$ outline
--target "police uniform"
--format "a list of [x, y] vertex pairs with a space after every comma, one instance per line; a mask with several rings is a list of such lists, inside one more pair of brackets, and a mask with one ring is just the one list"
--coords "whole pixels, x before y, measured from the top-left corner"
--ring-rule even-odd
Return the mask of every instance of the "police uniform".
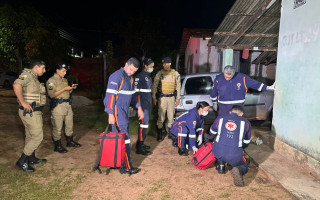
[[170, 127], [170, 132], [177, 137], [178, 141], [178, 146], [181, 152], [181, 149], [186, 149], [186, 144], [188, 144], [187, 150], [192, 150], [192, 147], [196, 146], [196, 136], [199, 136], [203, 134], [204, 126], [204, 117], [201, 115], [199, 115], [198, 109], [194, 108], [190, 110], [184, 113], [175, 120], [172, 124], [171, 129]]
[[[73, 113], [71, 105], [71, 96], [70, 91], [65, 91], [60, 94], [52, 99], [50, 99], [51, 119], [52, 124], [53, 128], [52, 134], [55, 145], [54, 151], [61, 153], [65, 153], [68, 151], [62, 147], [61, 140], [61, 134], [64, 123], [65, 125], [65, 133], [67, 141], [67, 147], [80, 147], [81, 145], [73, 141]], [[49, 96], [62, 89], [68, 86], [68, 82], [66, 78], [61, 77], [56, 73], [50, 78], [49, 78], [46, 84], [48, 93]]]
[[140, 122], [138, 130], [137, 149], [137, 153], [146, 155], [150, 155], [151, 153], [150, 151], [146, 151], [146, 147], [148, 150], [150, 147], [144, 144], [144, 143], [149, 125], [149, 120], [152, 107], [152, 97], [151, 93], [152, 87], [152, 81], [150, 75], [150, 73], [145, 71], [141, 71], [139, 74], [135, 75], [134, 81], [136, 93], [134, 95], [137, 99], [142, 108], [142, 109], [144, 113], [144, 117], [143, 119], [138, 122]]
[[224, 166], [224, 162], [229, 163], [235, 170], [239, 170], [241, 176], [248, 172], [248, 162], [244, 155], [244, 149], [250, 144], [251, 132], [251, 125], [249, 121], [233, 112], [223, 116], [219, 116], [212, 125], [210, 129], [210, 133], [215, 137], [214, 140], [212, 151], [216, 158], [218, 162]]
[[[30, 69], [25, 68], [20, 75], [18, 79], [16, 79], [14, 83], [19, 83], [22, 87], [22, 94], [25, 102], [31, 104], [35, 102], [35, 106], [32, 113], [26, 113], [21, 105], [19, 101], [19, 116], [23, 123], [25, 127], [25, 144], [23, 152], [23, 156], [21, 157], [17, 163], [17, 165], [22, 162], [36, 164], [38, 163], [33, 163], [35, 159], [35, 151], [39, 146], [43, 139], [43, 128], [42, 109], [46, 102], [45, 88], [43, 83], [38, 82], [38, 76], [35, 72]], [[41, 161], [45, 162], [45, 159], [41, 159]], [[26, 158], [22, 158], [25, 154]], [[30, 170], [34, 172], [34, 169]]]
[[125, 133], [126, 158], [122, 166], [122, 168], [129, 170], [133, 168], [131, 159], [130, 154], [130, 146], [129, 123], [128, 112], [131, 101], [138, 109], [140, 105], [136, 99], [131, 97], [135, 92], [134, 85], [132, 77], [127, 75], [123, 68], [120, 69], [111, 74], [108, 80], [107, 90], [106, 91], [106, 95], [104, 99], [105, 112], [109, 114], [114, 114], [116, 122], [121, 131]]
[[215, 77], [213, 86], [210, 97], [213, 102], [218, 102], [218, 116], [228, 114], [234, 104], [235, 105], [244, 106], [245, 98], [247, 92], [249, 88], [259, 91], [266, 91], [268, 86], [264, 84], [252, 79], [248, 76], [244, 74], [240, 73], [235, 73], [232, 79], [226, 80], [223, 73]]
[[[162, 140], [162, 131], [163, 123], [165, 120], [165, 115], [167, 111], [167, 125], [170, 130], [170, 128], [174, 118], [175, 108], [175, 91], [176, 93], [176, 98], [180, 100], [180, 88], [181, 90], [180, 76], [178, 72], [173, 69], [171, 69], [167, 71], [163, 69], [157, 73], [154, 79], [154, 82], [152, 90], [152, 97], [158, 99], [158, 119], [157, 123], [158, 131], [158, 141]], [[159, 98], [155, 97], [157, 92], [159, 93]]]

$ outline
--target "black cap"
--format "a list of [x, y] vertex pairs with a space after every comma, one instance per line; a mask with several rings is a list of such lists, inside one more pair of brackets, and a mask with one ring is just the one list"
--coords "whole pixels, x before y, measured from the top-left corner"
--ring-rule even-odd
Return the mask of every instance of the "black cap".
[[161, 61], [164, 63], [171, 63], [172, 61], [170, 57], [166, 57]]
[[60, 70], [64, 68], [67, 70], [68, 70], [68, 66], [63, 62], [60, 62], [56, 64], [56, 69], [59, 69]]

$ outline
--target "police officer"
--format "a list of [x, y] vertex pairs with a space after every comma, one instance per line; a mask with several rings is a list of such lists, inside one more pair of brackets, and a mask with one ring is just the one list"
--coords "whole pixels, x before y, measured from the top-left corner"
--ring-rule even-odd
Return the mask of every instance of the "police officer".
[[244, 186], [243, 175], [248, 172], [248, 161], [244, 156], [244, 149], [250, 144], [251, 132], [251, 125], [249, 121], [242, 117], [243, 113], [243, 108], [238, 105], [234, 105], [231, 110], [229, 114], [217, 117], [217, 118], [210, 128], [210, 132], [214, 137], [214, 141], [212, 151], [216, 158], [218, 163], [217, 167], [218, 173], [223, 174], [225, 173], [225, 162], [229, 163], [233, 167], [231, 172], [236, 186]]
[[[208, 103], [204, 101], [202, 101], [197, 103], [196, 107], [184, 113], [175, 120], [172, 124], [170, 131], [176, 138], [177, 136], [178, 148], [178, 154], [182, 156], [187, 156], [187, 154], [186, 149], [191, 150], [193, 150], [194, 154], [196, 153], [198, 149], [196, 146], [196, 136], [201, 137], [202, 137], [204, 128], [204, 116], [206, 116], [210, 107]], [[188, 147], [185, 146], [188, 144]]]
[[48, 160], [44, 159], [40, 159], [35, 156], [35, 151], [38, 147], [43, 139], [43, 130], [42, 109], [46, 102], [45, 88], [43, 83], [38, 82], [38, 76], [42, 76], [45, 72], [45, 63], [40, 60], [35, 60], [31, 62], [29, 69], [25, 68], [18, 78], [14, 81], [13, 87], [14, 91], [19, 103], [19, 116], [23, 123], [25, 127], [25, 146], [22, 154], [18, 161], [16, 162], [16, 166], [20, 169], [26, 172], [34, 172], [35, 170], [31, 165], [40, 163], [44, 163]]
[[74, 88], [75, 90], [78, 84], [72, 84], [72, 86], [68, 86], [68, 81], [64, 77], [67, 71], [67, 65], [62, 62], [56, 64], [56, 73], [52, 77], [48, 79], [47, 83], [47, 88], [48, 94], [50, 98], [51, 120], [53, 127], [53, 131], [52, 131], [54, 143], [54, 151], [61, 153], [65, 153], [68, 151], [61, 145], [61, 135], [63, 124], [65, 124], [65, 131], [67, 143], [66, 147], [80, 147], [81, 145], [73, 140], [73, 113], [71, 105], [71, 94]]
[[[175, 105], [179, 105], [180, 97], [180, 88], [181, 90], [180, 76], [178, 72], [171, 68], [171, 58], [165, 57], [162, 61], [163, 65], [163, 69], [157, 73], [154, 79], [154, 82], [152, 90], [152, 95], [154, 106], [158, 103], [158, 107], [157, 136], [157, 141], [163, 141], [162, 134], [163, 123], [165, 120], [165, 116], [167, 112], [167, 126], [169, 130], [173, 121], [175, 109]], [[159, 98], [156, 97], [158, 92]], [[176, 93], [176, 98], [175, 96]]]
[[152, 73], [154, 65], [154, 61], [153, 60], [149, 58], [145, 58], [144, 60], [143, 58], [143, 65], [144, 69], [138, 74], [135, 76], [134, 81], [136, 92], [134, 95], [136, 95], [139, 103], [143, 109], [144, 117], [143, 119], [139, 121], [140, 123], [138, 130], [138, 137], [136, 145], [136, 152], [137, 154], [148, 155], [152, 154], [152, 152], [147, 150], [151, 148], [150, 147], [150, 146], [144, 144], [145, 139], [146, 137], [146, 133], [148, 129], [149, 125], [149, 118], [152, 107], [152, 96], [151, 98], [152, 81], [150, 75], [150, 73]]
[[223, 115], [228, 114], [231, 109], [233, 105], [237, 105], [244, 106], [245, 98], [247, 92], [249, 88], [259, 91], [274, 90], [275, 84], [268, 86], [264, 84], [252, 79], [246, 75], [241, 73], [235, 72], [235, 67], [229, 65], [224, 68], [223, 74], [216, 76], [211, 93], [210, 97], [213, 102], [218, 102], [218, 115]]
[[134, 86], [133, 79], [132, 75], [138, 70], [139, 66], [139, 61], [133, 57], [128, 60], [123, 68], [121, 68], [110, 75], [108, 82], [106, 93], [104, 100], [105, 110], [108, 114], [108, 118], [109, 124], [116, 124], [120, 128], [121, 132], [125, 132], [126, 156], [126, 160], [122, 164], [120, 168], [120, 173], [135, 174], [141, 170], [138, 168], [133, 168], [130, 153], [130, 144], [129, 125], [128, 110], [131, 102], [138, 110], [138, 116], [140, 121], [144, 118], [144, 114], [142, 109], [139, 103], [136, 98], [132, 98], [132, 96], [135, 92]]

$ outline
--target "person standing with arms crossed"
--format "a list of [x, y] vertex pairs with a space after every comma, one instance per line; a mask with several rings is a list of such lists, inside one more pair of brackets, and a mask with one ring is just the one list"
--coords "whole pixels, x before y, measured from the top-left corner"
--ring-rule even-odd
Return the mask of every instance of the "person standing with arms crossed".
[[73, 113], [71, 105], [72, 100], [71, 99], [71, 94], [73, 90], [77, 88], [77, 84], [72, 84], [72, 86], [68, 86], [68, 81], [64, 77], [67, 71], [67, 65], [61, 61], [60, 63], [56, 64], [56, 73], [52, 77], [48, 79], [47, 83], [47, 89], [50, 100], [51, 120], [53, 127], [53, 137], [55, 148], [54, 146], [54, 151], [61, 153], [65, 153], [68, 151], [61, 145], [61, 134], [64, 123], [65, 125], [65, 131], [67, 143], [66, 147], [80, 147], [81, 145], [73, 140]]
[[[171, 58], [165, 57], [162, 61], [163, 65], [163, 69], [156, 74], [153, 85], [152, 90], [152, 96], [154, 105], [158, 104], [158, 109], [157, 132], [157, 141], [163, 141], [162, 134], [163, 123], [165, 120], [165, 116], [167, 112], [167, 125], [169, 131], [173, 121], [175, 110], [175, 106], [179, 105], [180, 99], [180, 92], [181, 88], [180, 75], [178, 72], [171, 68]], [[170, 135], [170, 133], [168, 130], [168, 139]], [[157, 92], [159, 97], [157, 99]]]
[[138, 154], [147, 155], [151, 155], [152, 153], [153, 152], [147, 150], [150, 149], [150, 146], [144, 144], [144, 143], [149, 125], [149, 119], [152, 107], [152, 98], [151, 94], [152, 86], [152, 82], [150, 74], [152, 73], [154, 65], [154, 61], [153, 60], [149, 58], [145, 58], [142, 62], [144, 68], [140, 73], [135, 76], [134, 81], [135, 86], [136, 90], [135, 96], [137, 96], [138, 101], [142, 108], [144, 113], [144, 118], [141, 120], [139, 120], [140, 124], [138, 130], [138, 137], [136, 147], [136, 153]]
[[41, 60], [35, 60], [30, 63], [30, 69], [25, 68], [13, 85], [14, 92], [17, 97], [19, 104], [19, 116], [25, 127], [25, 146], [22, 155], [16, 163], [17, 168], [26, 172], [34, 172], [35, 170], [31, 165], [41, 163], [45, 163], [48, 161], [45, 159], [40, 159], [35, 156], [35, 151], [39, 146], [43, 139], [43, 128], [42, 109], [46, 102], [45, 88], [43, 83], [39, 83], [38, 76], [42, 76], [45, 72], [45, 62]]
[[[120, 168], [120, 174], [136, 174], [141, 170], [138, 168], [133, 168], [132, 161], [130, 155], [130, 144], [129, 125], [129, 121], [128, 112], [131, 102], [139, 110], [137, 111], [139, 120], [141, 120], [145, 117], [142, 109], [136, 98], [132, 98], [132, 96], [135, 92], [134, 86], [133, 79], [132, 75], [138, 70], [139, 66], [139, 62], [136, 58], [132, 57], [126, 62], [124, 67], [116, 71], [110, 75], [107, 86], [106, 95], [104, 99], [105, 112], [109, 113], [108, 114], [108, 120], [109, 124], [116, 124], [120, 128], [121, 132], [125, 132], [125, 142], [126, 160], [122, 164]], [[113, 125], [113, 130], [115, 127]]]

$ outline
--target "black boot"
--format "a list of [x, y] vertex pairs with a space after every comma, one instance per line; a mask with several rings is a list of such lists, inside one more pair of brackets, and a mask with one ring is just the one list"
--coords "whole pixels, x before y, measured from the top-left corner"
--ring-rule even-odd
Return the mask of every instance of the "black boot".
[[162, 128], [158, 128], [157, 133], [157, 141], [160, 141], [158, 142], [163, 141], [162, 134]]
[[29, 164], [33, 165], [41, 163], [45, 163], [48, 161], [45, 159], [40, 159], [35, 156], [35, 150], [30, 157], [29, 155]]
[[62, 140], [56, 140], [58, 141], [54, 141], [55, 146], [54, 150], [55, 152], [64, 153], [69, 152], [62, 146], [61, 141]]
[[152, 153], [153, 152], [149, 151], [143, 147], [143, 142], [139, 141], [137, 141], [136, 148], [136, 153], [138, 154], [147, 155], [151, 155]]
[[168, 135], [168, 139], [173, 139], [174, 137], [173, 138], [174, 135], [169, 131]]
[[219, 174], [225, 174], [225, 162], [221, 161], [218, 161], [218, 163], [216, 167], [216, 171], [217, 170]]
[[147, 145], [146, 146], [143, 142], [142, 147], [147, 150], [151, 148], [151, 147]]
[[23, 153], [19, 159], [16, 163], [16, 166], [20, 169], [26, 172], [33, 172], [36, 170], [28, 163], [29, 157], [30, 156], [28, 156]]
[[242, 168], [237, 167], [233, 167], [231, 171], [234, 182], [235, 185], [238, 186], [242, 186], [240, 187], [244, 186], [243, 174], [244, 174], [242, 170], [240, 169]]
[[177, 137], [173, 136], [172, 141], [172, 146], [174, 147], [178, 147], [178, 141]]
[[123, 174], [131, 174], [129, 175], [134, 174], [135, 174], [139, 172], [141, 170], [138, 168], [134, 168], [128, 169], [121, 167], [120, 168], [120, 173]]
[[73, 136], [66, 136], [67, 144], [66, 146], [69, 147], [79, 147], [82, 146], [78, 143], [74, 141], [73, 140]]
[[178, 154], [182, 156], [187, 156], [188, 155], [185, 150], [186, 149], [178, 148], [178, 149]]

